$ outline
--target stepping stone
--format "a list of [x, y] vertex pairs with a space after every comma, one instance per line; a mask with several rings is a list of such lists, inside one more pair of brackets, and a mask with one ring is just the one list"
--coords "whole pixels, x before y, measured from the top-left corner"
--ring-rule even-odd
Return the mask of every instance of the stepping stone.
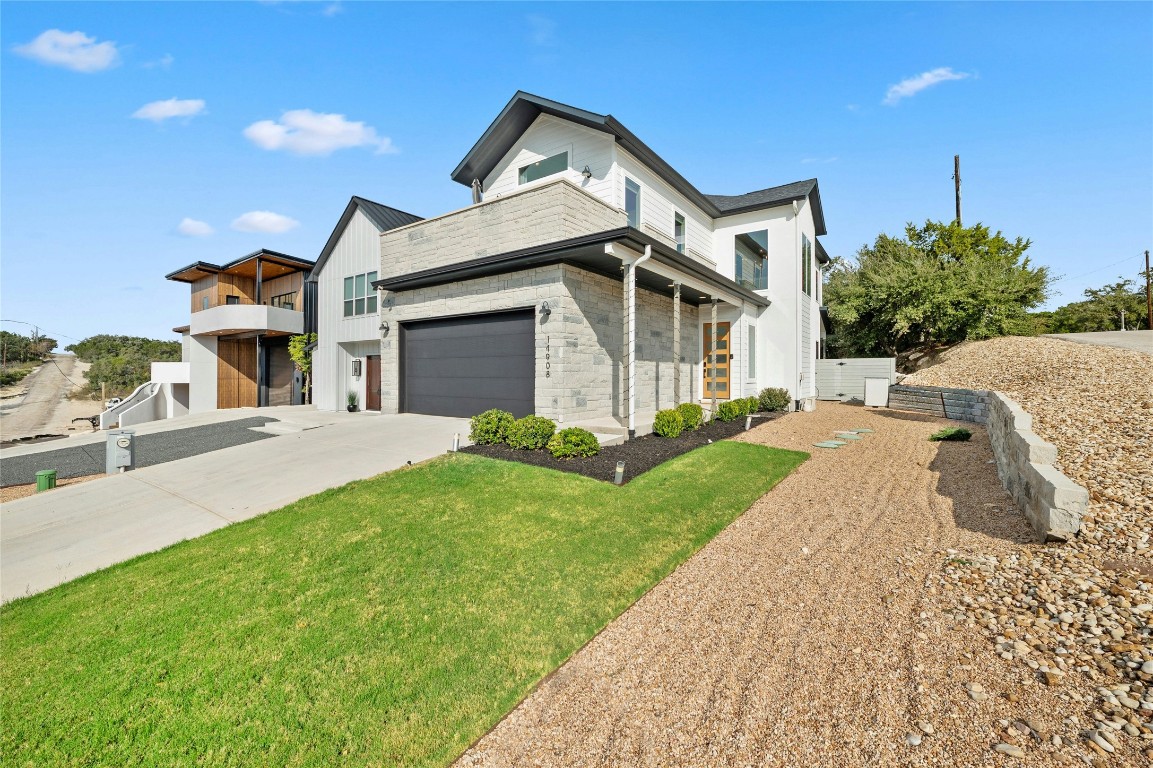
[[874, 430], [865, 428], [865, 429], [850, 430], [859, 434], [870, 434], [874, 432]]
[[822, 441], [812, 444], [816, 447], [835, 449], [844, 443], [836, 441]]
[[841, 440], [858, 441], [862, 439], [862, 438], [854, 433], [847, 433], [839, 433], [835, 436]]

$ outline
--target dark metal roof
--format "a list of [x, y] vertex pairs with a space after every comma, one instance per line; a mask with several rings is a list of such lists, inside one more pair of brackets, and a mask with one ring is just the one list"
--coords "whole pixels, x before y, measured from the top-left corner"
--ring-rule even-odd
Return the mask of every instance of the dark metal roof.
[[[469, 186], [474, 178], [483, 179], [489, 175], [508, 151], [539, 115], [546, 114], [611, 135], [615, 141], [688, 199], [714, 218], [776, 206], [811, 195], [816, 234], [826, 235], [824, 217], [815, 178], [736, 196], [704, 195], [642, 141], [611, 115], [600, 115], [524, 92], [518, 91], [451, 174], [453, 181]], [[785, 191], [792, 188], [804, 188], [805, 192]]]
[[833, 334], [833, 326], [828, 307], [822, 305], [819, 309], [820, 317], [826, 334]]
[[223, 272], [256, 258], [281, 264], [286, 267], [304, 270], [310, 270], [314, 262], [267, 249], [260, 249], [225, 264], [221, 265], [198, 261], [169, 273], [165, 275], [165, 279], [182, 282], [192, 282], [208, 275]]
[[350, 200], [316, 261], [309, 279], [315, 280], [323, 268], [352, 217], [358, 208], [381, 233], [423, 220], [421, 217], [353, 195]]
[[816, 242], [816, 255], [817, 259], [820, 264], [827, 264], [830, 262], [830, 258], [819, 239]]
[[[395, 291], [405, 291], [558, 263], [568, 263], [619, 280], [620, 260], [604, 253], [603, 245], [615, 242], [625, 243], [642, 252], [645, 246], [652, 246], [652, 259], [695, 277], [702, 282], [730, 294], [734, 294], [757, 306], [769, 306], [769, 300], [678, 252], [652, 237], [632, 227], [610, 230], [505, 253], [488, 256], [375, 281], [372, 287]], [[642, 270], [637, 282], [652, 290], [671, 296], [667, 279]], [[682, 300], [695, 305], [706, 298], [693, 296], [693, 290], [682, 294]]]

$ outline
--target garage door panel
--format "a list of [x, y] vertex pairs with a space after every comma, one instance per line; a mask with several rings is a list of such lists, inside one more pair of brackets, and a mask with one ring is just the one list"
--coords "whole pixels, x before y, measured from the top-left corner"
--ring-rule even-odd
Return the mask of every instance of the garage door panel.
[[510, 411], [517, 417], [532, 414], [535, 406], [535, 320], [533, 309], [515, 312], [445, 319], [404, 324], [403, 359], [404, 411], [449, 416], [471, 416], [492, 408]]

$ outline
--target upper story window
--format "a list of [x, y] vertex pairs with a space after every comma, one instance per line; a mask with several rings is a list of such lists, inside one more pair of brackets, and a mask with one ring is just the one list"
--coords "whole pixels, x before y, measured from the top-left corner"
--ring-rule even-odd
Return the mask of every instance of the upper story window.
[[686, 245], [686, 223], [684, 215], [678, 212], [674, 212], [674, 237], [677, 252], [681, 253], [685, 253]]
[[641, 188], [638, 183], [626, 177], [625, 182], [625, 208], [629, 227], [640, 228], [640, 212]]
[[371, 283], [377, 279], [377, 271], [365, 273], [344, 278], [344, 286], [343, 317], [349, 317], [377, 313], [377, 297]]
[[568, 169], [568, 152], [566, 151], [519, 168], [519, 183], [524, 184], [562, 172]]
[[290, 292], [273, 296], [269, 301], [269, 306], [293, 310], [295, 309], [295, 292]]
[[806, 235], [802, 234], [801, 263], [801, 288], [804, 294], [812, 297], [813, 280], [812, 257], [812, 248], [811, 243]]
[[768, 234], [767, 229], [752, 232], [744, 233], [735, 236], [735, 281], [742, 286], [754, 290], [767, 290], [767, 256]]

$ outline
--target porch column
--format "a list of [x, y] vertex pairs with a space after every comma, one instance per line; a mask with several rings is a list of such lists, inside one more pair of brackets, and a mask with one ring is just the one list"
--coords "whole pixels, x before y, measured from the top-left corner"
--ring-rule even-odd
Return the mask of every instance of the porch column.
[[681, 403], [680, 390], [680, 371], [681, 317], [681, 283], [676, 281], [673, 285], [673, 326], [672, 341], [673, 347], [672, 351], [673, 359], [673, 401], [674, 407]]
[[[711, 302], [710, 350], [706, 358], [706, 363], [709, 367], [709, 371], [711, 382], [711, 410], [710, 419], [715, 418], [717, 397], [716, 393], [717, 351], [717, 308], [718, 298], [712, 297]], [[730, 382], [731, 380], [731, 369], [730, 371]]]
[[627, 404], [627, 426], [629, 439], [635, 437], [635, 423], [636, 401], [635, 395], [636, 377], [636, 268], [651, 258], [651, 246], [646, 246], [644, 255], [635, 259], [622, 259], [624, 273], [624, 336], [623, 353], [625, 369], [625, 396], [622, 401]]

